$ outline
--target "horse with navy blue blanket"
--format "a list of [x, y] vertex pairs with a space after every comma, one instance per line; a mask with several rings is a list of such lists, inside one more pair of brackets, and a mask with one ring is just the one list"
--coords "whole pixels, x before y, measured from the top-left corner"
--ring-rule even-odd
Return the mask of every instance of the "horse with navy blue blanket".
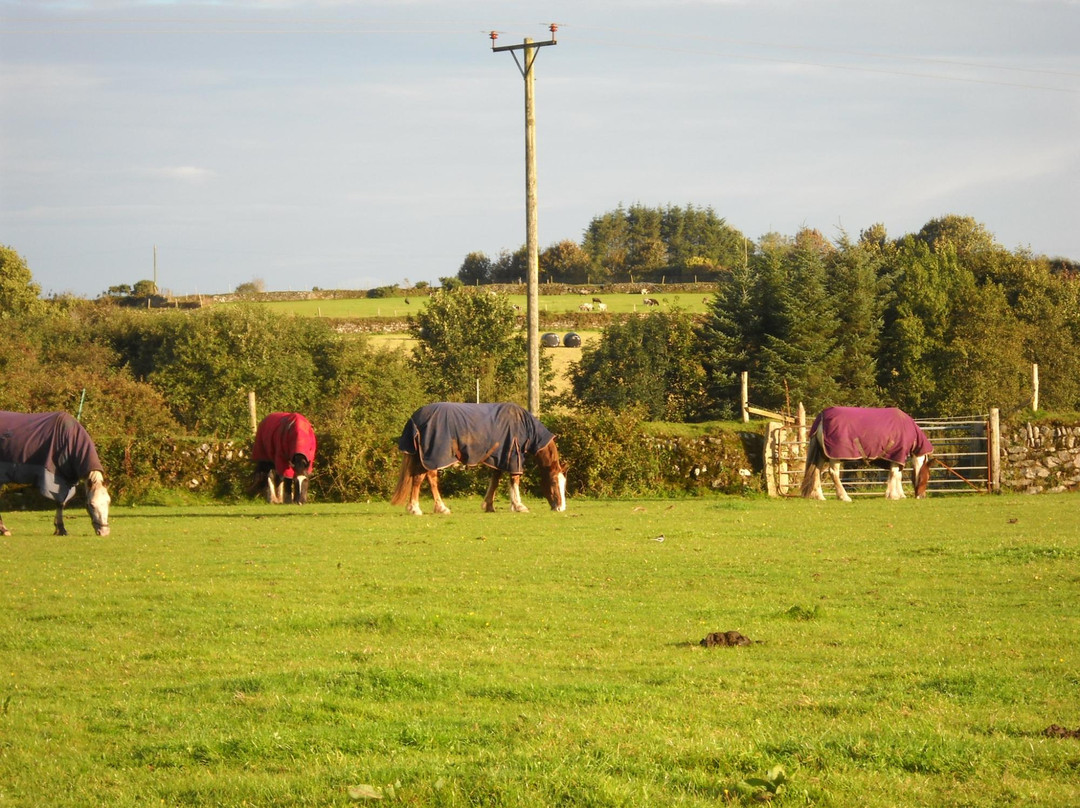
[[929, 456], [934, 450], [933, 445], [911, 416], [896, 408], [829, 407], [823, 410], [814, 421], [810, 434], [801, 493], [804, 498], [825, 499], [821, 487], [821, 470], [828, 466], [838, 498], [846, 503], [851, 501], [840, 479], [841, 463], [846, 460], [860, 460], [888, 470], [886, 499], [903, 499], [902, 470], [908, 459], [912, 457], [912, 481], [916, 498], [925, 498], [930, 472]]
[[391, 504], [407, 504], [408, 513], [420, 515], [419, 491], [424, 479], [428, 481], [434, 500], [434, 512], [444, 514], [450, 513], [438, 490], [438, 470], [458, 464], [469, 466], [486, 465], [494, 470], [482, 507], [485, 512], [494, 512], [494, 498], [502, 473], [510, 474], [510, 508], [516, 512], [529, 512], [521, 500], [519, 487], [526, 455], [534, 455], [541, 472], [542, 488], [552, 510], [565, 511], [566, 466], [561, 462], [553, 434], [533, 415], [518, 405], [510, 403], [480, 404], [439, 402], [420, 408], [409, 419], [398, 442], [399, 449], [405, 453], [397, 486], [391, 498]]
[[[41, 495], [57, 503], [54, 535], [68, 536], [64, 522], [64, 508], [74, 495], [78, 481], [87, 479], [86, 506], [97, 536], [109, 536], [108, 516], [111, 499], [104, 483], [103, 469], [95, 445], [83, 426], [70, 414], [62, 412], [31, 414], [0, 411], [0, 483], [31, 484], [36, 486]], [[11, 535], [0, 517], [0, 535]]]

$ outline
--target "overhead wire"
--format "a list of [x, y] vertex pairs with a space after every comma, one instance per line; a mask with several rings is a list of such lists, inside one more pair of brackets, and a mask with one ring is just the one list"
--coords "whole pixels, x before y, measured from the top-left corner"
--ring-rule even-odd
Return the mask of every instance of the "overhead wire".
[[[1080, 94], [1080, 88], [998, 79], [912, 71], [880, 66], [788, 59], [775, 56], [655, 43], [657, 39], [688, 40], [709, 45], [806, 52], [884, 61], [894, 61], [978, 70], [987, 70], [1080, 79], [1080, 72], [1065, 70], [956, 60], [939, 57], [822, 47], [717, 37], [701, 34], [670, 33], [639, 29], [559, 23], [560, 28], [647, 38], [650, 42], [590, 40], [589, 45], [634, 50], [645, 50], [835, 70], [1073, 94]], [[41, 18], [21, 17], [0, 17], [0, 31], [12, 23], [30, 24], [35, 27], [15, 28], [7, 33], [49, 35], [57, 34], [220, 35], [474, 35], [479, 31], [486, 34], [498, 26], [482, 28], [456, 21], [436, 21], [396, 23], [385, 19], [357, 18], [324, 18], [266, 19], [253, 26], [251, 20], [228, 18], [213, 20], [193, 20], [173, 17], [150, 20], [130, 17], [96, 18], [52, 18], [43, 26]], [[549, 23], [503, 23], [497, 27], [524, 29]]]

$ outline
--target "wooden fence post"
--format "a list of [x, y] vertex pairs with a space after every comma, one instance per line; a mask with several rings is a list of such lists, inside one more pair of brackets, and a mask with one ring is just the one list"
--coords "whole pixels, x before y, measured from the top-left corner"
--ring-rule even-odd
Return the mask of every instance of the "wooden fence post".
[[1001, 487], [1001, 464], [1000, 460], [1001, 450], [1000, 413], [998, 408], [991, 408], [989, 415], [989, 429], [987, 449], [988, 482], [989, 490], [994, 493], [1000, 493]]
[[248, 405], [250, 418], [250, 422], [252, 434], [254, 436], [257, 430], [257, 426], [256, 395], [254, 391], [249, 391], [248, 396]]
[[748, 403], [749, 405], [748, 394], [748, 372], [744, 370], [741, 374], [741, 410], [743, 423], [747, 423], [749, 420]]
[[769, 421], [766, 426], [766, 431], [764, 451], [764, 469], [768, 496], [775, 497], [779, 495], [777, 482], [778, 472], [776, 465], [776, 449], [780, 437], [779, 432], [782, 426], [779, 422]]

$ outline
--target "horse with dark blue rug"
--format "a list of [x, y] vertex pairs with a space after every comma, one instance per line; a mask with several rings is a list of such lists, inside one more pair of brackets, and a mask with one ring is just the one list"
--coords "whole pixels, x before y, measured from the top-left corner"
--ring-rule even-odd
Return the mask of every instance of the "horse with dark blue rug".
[[[100, 537], [109, 535], [108, 515], [111, 499], [104, 484], [103, 469], [95, 445], [83, 426], [70, 414], [62, 412], [31, 414], [0, 411], [0, 485], [7, 483], [35, 485], [42, 496], [58, 504], [54, 520], [54, 535], [68, 535], [64, 523], [64, 507], [74, 496], [78, 482], [87, 479], [87, 509], [95, 531]], [[11, 535], [0, 517], [0, 535]]]
[[436, 513], [450, 513], [438, 490], [438, 470], [458, 464], [469, 466], [486, 465], [494, 470], [483, 504], [483, 510], [493, 513], [495, 493], [502, 474], [509, 473], [511, 509], [516, 512], [527, 512], [528, 508], [521, 502], [519, 486], [527, 455], [535, 456], [541, 471], [542, 488], [552, 510], [565, 511], [565, 466], [560, 460], [554, 436], [536, 417], [520, 406], [510, 403], [480, 404], [439, 402], [420, 408], [409, 419], [398, 441], [398, 448], [405, 453], [397, 486], [391, 498], [391, 504], [407, 504], [407, 511], [420, 515], [419, 491], [424, 479], [428, 481], [434, 500]]
[[840, 478], [841, 462], [858, 460], [887, 469], [889, 473], [886, 486], [886, 499], [903, 499], [902, 470], [909, 457], [913, 458], [912, 481], [916, 498], [924, 498], [929, 481], [930, 465], [927, 458], [934, 450], [933, 445], [911, 416], [896, 408], [829, 407], [823, 410], [816, 418], [811, 428], [801, 493], [804, 498], [825, 499], [821, 487], [821, 470], [828, 466], [839, 500], [851, 502]]
[[265, 483], [265, 495], [268, 503], [285, 503], [306, 504], [308, 495], [308, 481], [314, 464], [317, 441], [313, 428], [307, 418], [299, 413], [274, 412], [268, 415], [258, 425], [252, 449], [252, 459], [255, 463], [255, 470], [250, 489], [252, 494]]

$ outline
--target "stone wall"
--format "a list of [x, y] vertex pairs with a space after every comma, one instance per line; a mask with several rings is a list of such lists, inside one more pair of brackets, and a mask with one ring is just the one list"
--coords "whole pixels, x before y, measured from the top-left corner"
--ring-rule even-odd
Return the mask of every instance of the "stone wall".
[[1080, 491], [1080, 425], [1056, 423], [1035, 424], [1029, 422], [1021, 424], [1002, 424], [1002, 490], [1030, 493], [1057, 492], [1071, 490]]

